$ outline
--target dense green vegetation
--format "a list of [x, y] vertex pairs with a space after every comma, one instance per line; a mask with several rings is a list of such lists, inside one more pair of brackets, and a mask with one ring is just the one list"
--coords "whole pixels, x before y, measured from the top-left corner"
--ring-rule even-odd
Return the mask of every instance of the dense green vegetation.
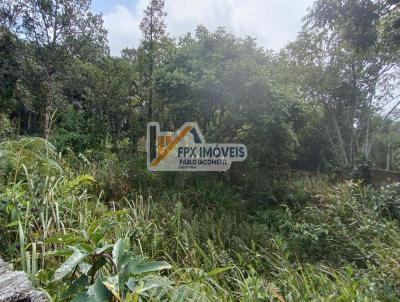
[[[277, 52], [261, 49], [253, 38], [238, 38], [221, 28], [212, 33], [201, 25], [193, 32], [173, 40], [166, 32], [163, 0], [151, 0], [140, 25], [144, 37], [136, 49], [124, 49], [119, 57], [110, 56], [101, 16], [92, 14], [89, 0], [1, 0], [0, 8], [0, 257], [27, 273], [35, 286], [56, 301], [400, 301], [400, 185], [374, 188], [369, 184], [369, 168], [400, 170], [399, 104], [400, 1], [346, 0], [316, 1], [304, 20], [304, 25], [296, 40]], [[248, 157], [245, 162], [234, 164], [228, 172], [174, 173], [151, 173], [146, 170], [145, 134], [147, 121], [158, 121], [164, 130], [175, 130], [188, 121], [197, 121], [208, 142], [235, 142], [247, 144]], [[313, 173], [293, 173], [294, 168]]]
[[46, 290], [55, 300], [100, 301], [107, 299], [130, 301], [146, 300], [198, 301], [398, 301], [400, 285], [399, 266], [398, 260], [400, 255], [399, 210], [400, 186], [393, 185], [378, 191], [350, 181], [334, 186], [321, 179], [304, 179], [286, 183], [286, 197], [275, 204], [244, 201], [238, 193], [216, 178], [204, 180], [186, 175], [175, 175], [185, 187], [163, 185], [162, 176], [143, 175], [141, 179], [153, 185], [146, 187], [135, 186], [126, 190], [119, 181], [115, 185], [121, 199], [105, 201], [103, 189], [115, 182], [115, 176], [107, 169], [119, 167], [122, 175], [127, 171], [112, 156], [100, 165], [90, 164], [84, 158], [70, 158], [78, 170], [59, 157], [52, 146], [43, 139], [24, 138], [18, 141], [1, 142], [2, 165], [1, 172], [7, 181], [2, 184], [1, 245], [2, 256], [13, 260], [14, 265], [27, 271], [35, 285]]

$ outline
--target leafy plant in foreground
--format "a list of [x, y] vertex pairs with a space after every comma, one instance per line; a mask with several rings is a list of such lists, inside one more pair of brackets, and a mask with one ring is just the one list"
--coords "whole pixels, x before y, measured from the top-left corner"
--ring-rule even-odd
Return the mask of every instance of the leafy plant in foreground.
[[156, 295], [161, 296], [168, 290], [169, 284], [169, 280], [156, 275], [155, 273], [172, 267], [166, 261], [145, 262], [128, 250], [129, 246], [127, 239], [119, 239], [114, 245], [105, 245], [101, 247], [90, 247], [84, 244], [68, 247], [74, 252], [55, 272], [53, 278], [54, 282], [60, 281], [70, 274], [74, 275], [78, 273], [79, 277], [74, 280], [64, 294], [63, 298], [68, 299], [73, 297], [72, 301], [76, 302], [81, 301], [99, 302], [112, 300], [119, 301], [139, 301], [139, 297], [148, 297]]

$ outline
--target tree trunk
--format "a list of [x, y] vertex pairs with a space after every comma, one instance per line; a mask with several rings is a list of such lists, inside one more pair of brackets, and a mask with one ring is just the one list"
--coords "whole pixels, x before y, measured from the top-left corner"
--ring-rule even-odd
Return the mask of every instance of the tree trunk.
[[54, 75], [51, 71], [48, 74], [47, 84], [48, 88], [46, 102], [44, 117], [44, 121], [43, 130], [44, 134], [43, 135], [45, 139], [48, 139], [51, 129], [51, 114], [53, 107], [53, 101], [54, 95], [53, 97], [54, 85]]
[[390, 138], [388, 139], [387, 150], [386, 165], [386, 170], [389, 171], [390, 169]]
[[17, 130], [16, 132], [18, 132], [15, 134], [20, 135], [21, 129], [21, 111], [22, 110], [18, 109], [17, 124]]
[[149, 104], [148, 117], [149, 121], [152, 121], [153, 115], [153, 96], [152, 79], [152, 66], [150, 69], [150, 78], [149, 83], [150, 81], [149, 94]]
[[329, 131], [328, 127], [327, 127], [325, 123], [324, 127], [328, 138], [329, 143], [330, 143], [332, 148], [336, 147], [335, 146], [334, 142]]
[[28, 111], [28, 115], [27, 128], [27, 134], [30, 134], [31, 132], [32, 115], [31, 111]]
[[336, 133], [338, 139], [340, 150], [342, 154], [342, 157], [345, 167], [349, 167], [349, 163], [345, 145], [345, 143], [340, 130], [336, 117], [334, 113], [333, 113], [331, 114], [330, 114], [332, 122], [333, 122], [334, 129]]
[[391, 158], [392, 162], [392, 171], [396, 171], [396, 164], [395, 157], [395, 153], [392, 149], [391, 157], [393, 158]]

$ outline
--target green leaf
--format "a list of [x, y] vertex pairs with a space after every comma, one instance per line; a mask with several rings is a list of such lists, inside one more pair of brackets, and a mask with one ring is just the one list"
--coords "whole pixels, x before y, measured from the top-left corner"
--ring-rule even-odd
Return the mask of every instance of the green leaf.
[[109, 291], [105, 286], [104, 286], [102, 278], [103, 279], [101, 275], [99, 275], [96, 279], [93, 285], [89, 286], [87, 293], [87, 297], [92, 301], [99, 302], [108, 301], [110, 292]]
[[74, 280], [70, 286], [62, 295], [62, 300], [68, 300], [74, 295], [78, 292], [85, 289], [89, 282], [87, 275], [82, 274], [78, 279]]
[[173, 267], [165, 261], [158, 261], [146, 263], [138, 263], [137, 261], [133, 261], [128, 264], [127, 270], [132, 274], [137, 275], [164, 270], [165, 269], [169, 269]]
[[[139, 281], [138, 286], [137, 285], [135, 289], [134, 287], [133, 293], [129, 296], [129, 301], [138, 302], [139, 300], [139, 295], [144, 286], [144, 285], [143, 281]], [[128, 301], [128, 296], [127, 299]]]
[[62, 248], [62, 249], [46, 251], [45, 254], [45, 256], [60, 256], [66, 257], [71, 255], [71, 249], [69, 248]]
[[53, 279], [53, 283], [54, 281], [58, 281], [60, 280], [70, 273], [70, 272], [88, 255], [75, 247], [71, 246], [73, 247], [69, 247], [73, 250], [73, 254], [58, 268], [54, 274]]
[[17, 220], [15, 221], [14, 221], [6, 225], [5, 226], [5, 227], [10, 228], [15, 227], [19, 225], [19, 221]]
[[116, 223], [114, 222], [106, 223], [106, 219], [102, 218], [95, 221], [89, 226], [88, 231], [89, 238], [93, 241], [94, 245], [98, 246], [97, 245], [104, 237], [114, 226]]
[[46, 244], [57, 243], [62, 243], [71, 245], [72, 244], [76, 244], [80, 242], [85, 241], [84, 238], [81, 237], [73, 234], [60, 234], [62, 235], [57, 235], [47, 238], [45, 241]]
[[79, 267], [80, 272], [87, 275], [92, 266], [93, 265], [91, 265], [87, 263], [81, 263], [80, 262]]
[[102, 217], [93, 221], [87, 229], [87, 232], [91, 240], [94, 241], [95, 245], [102, 239], [108, 230], [113, 227], [115, 223], [106, 223], [111, 220], [108, 218], [115, 217], [116, 217], [125, 213], [127, 213], [125, 209], [116, 211], [111, 211], [104, 213], [103, 213]]
[[103, 285], [107, 287], [107, 289], [111, 292], [113, 296], [117, 298], [118, 301], [121, 301], [121, 298], [119, 292], [118, 277], [116, 276], [111, 276], [113, 277], [108, 277], [107, 276], [106, 281], [103, 281]]
[[87, 293], [79, 293], [74, 297], [75, 298], [70, 301], [73, 302], [93, 302], [96, 300], [88, 299]]
[[102, 247], [100, 247], [94, 250], [94, 254], [102, 254], [104, 252], [112, 249], [114, 245], [113, 244], [109, 244], [107, 245], [106, 245]]
[[388, 281], [385, 281], [384, 284], [383, 288], [385, 296], [385, 297], [393, 299], [395, 301], [396, 297], [396, 293], [393, 289], [391, 285], [390, 285]]
[[214, 276], [215, 276], [228, 270], [230, 270], [236, 267], [232, 266], [228, 266], [230, 267], [218, 268], [217, 268], [207, 273], [207, 275], [211, 277]]
[[133, 278], [129, 278], [128, 282], [126, 282], [127, 287], [133, 292], [135, 289], [137, 285], [137, 281]]
[[107, 265], [107, 261], [105, 257], [98, 257], [94, 263], [92, 265], [88, 272], [88, 275], [92, 275], [97, 273], [96, 272], [100, 270], [106, 263]]
[[[169, 284], [165, 281], [159, 282], [164, 279], [159, 279], [158, 276], [154, 278], [150, 277], [140, 281], [136, 281], [134, 277], [129, 278], [129, 279], [126, 283], [126, 285], [130, 291], [134, 292], [138, 292], [141, 294], [145, 293], [145, 292], [155, 288], [162, 287], [164, 287]], [[140, 290], [137, 290], [137, 286], [142, 284], [140, 283], [143, 282], [142, 286], [141, 286]]]
[[72, 189], [78, 186], [84, 185], [88, 185], [94, 183], [95, 181], [94, 177], [90, 175], [86, 175], [80, 175], [74, 179], [69, 181], [68, 180], [67, 186], [71, 189]]
[[121, 262], [121, 258], [122, 260], [125, 245], [125, 241], [124, 239], [120, 239], [115, 243], [112, 254], [114, 263], [115, 263], [118, 269], [120, 269]]

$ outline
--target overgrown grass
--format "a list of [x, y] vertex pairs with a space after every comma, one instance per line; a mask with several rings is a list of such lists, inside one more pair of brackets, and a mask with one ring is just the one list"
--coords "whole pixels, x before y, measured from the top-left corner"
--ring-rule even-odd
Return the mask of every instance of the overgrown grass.
[[102, 190], [106, 180], [96, 181], [96, 175], [108, 176], [98, 168], [72, 169], [57, 154], [51, 145], [42, 140], [24, 139], [19, 141], [0, 144], [1, 171], [0, 254], [17, 268], [27, 271], [36, 287], [43, 289], [56, 301], [282, 301], [400, 301], [400, 238], [398, 216], [399, 210], [400, 186], [394, 185], [379, 191], [350, 182], [333, 185], [321, 180], [313, 179], [293, 181], [287, 185], [287, 198], [274, 205], [253, 204], [221, 182], [203, 181], [178, 190], [160, 186], [156, 187], [128, 188], [125, 183], [120, 194], [112, 194], [113, 199], [106, 198]]

